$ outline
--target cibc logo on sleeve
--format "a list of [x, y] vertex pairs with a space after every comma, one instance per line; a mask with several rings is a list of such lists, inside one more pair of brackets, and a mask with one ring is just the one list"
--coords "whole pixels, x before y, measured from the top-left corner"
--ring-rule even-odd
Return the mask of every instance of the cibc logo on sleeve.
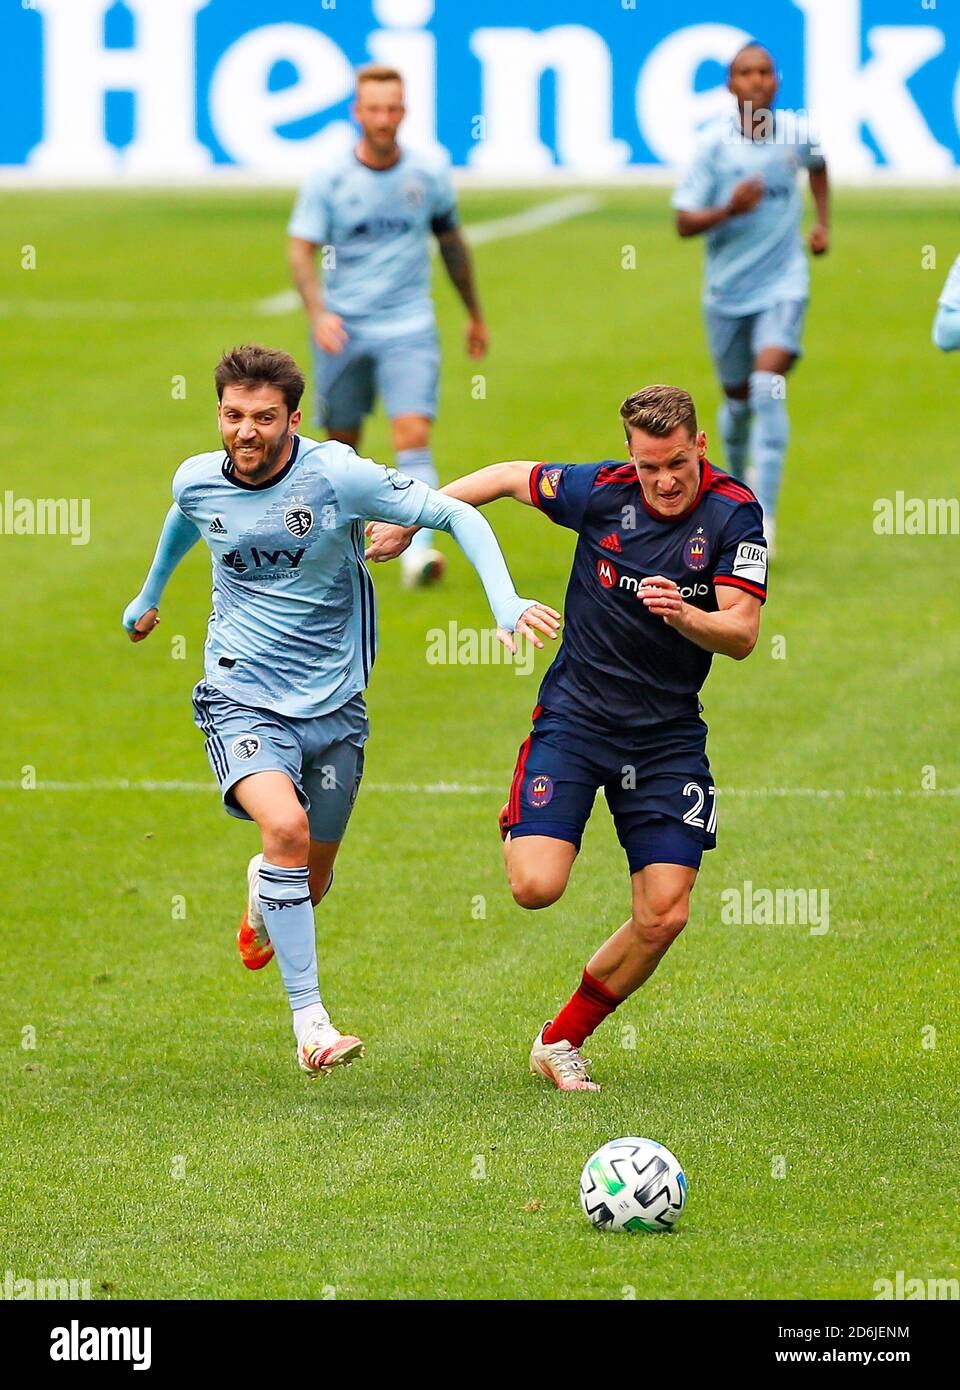
[[754, 542], [741, 542], [737, 549], [732, 571], [733, 576], [759, 584], [765, 584], [767, 571], [767, 549], [765, 545]]

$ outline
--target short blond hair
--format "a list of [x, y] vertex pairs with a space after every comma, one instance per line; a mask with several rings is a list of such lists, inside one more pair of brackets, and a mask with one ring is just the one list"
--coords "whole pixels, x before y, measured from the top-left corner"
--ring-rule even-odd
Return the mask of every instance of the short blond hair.
[[620, 408], [620, 414], [629, 443], [631, 429], [637, 429], [644, 433], [660, 438], [667, 437], [679, 426], [685, 426], [692, 439], [697, 433], [697, 420], [695, 406], [691, 395], [682, 388], [659, 384], [646, 387], [625, 399]]
[[369, 64], [358, 69], [356, 76], [356, 85], [358, 94], [363, 84], [373, 82], [398, 81], [403, 86], [403, 78], [400, 72], [392, 67], [380, 64]]

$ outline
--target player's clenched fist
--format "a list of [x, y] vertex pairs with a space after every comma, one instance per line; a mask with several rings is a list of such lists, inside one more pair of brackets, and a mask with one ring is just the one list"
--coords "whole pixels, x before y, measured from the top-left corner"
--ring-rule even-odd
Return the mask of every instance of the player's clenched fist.
[[745, 180], [736, 185], [727, 204], [729, 212], [733, 215], [739, 215], [753, 210], [759, 203], [764, 191], [764, 182], [762, 177], [757, 176]]
[[829, 249], [829, 230], [824, 224], [818, 223], [810, 231], [808, 242], [812, 255], [822, 255]]
[[365, 560], [376, 563], [380, 563], [395, 558], [407, 549], [418, 527], [405, 527], [389, 523], [369, 522], [364, 531], [369, 544], [364, 555]]
[[663, 617], [665, 622], [675, 626], [677, 621], [682, 615], [684, 601], [675, 582], [662, 576], [654, 576], [643, 579], [639, 585], [638, 596], [649, 612]]
[[472, 359], [480, 359], [487, 353], [489, 346], [489, 333], [485, 323], [481, 318], [473, 316], [469, 319], [466, 335], [466, 342], [468, 354]]
[[154, 607], [149, 609], [130, 627], [125, 620], [124, 625], [132, 642], [139, 642], [145, 639], [159, 623], [158, 610]]

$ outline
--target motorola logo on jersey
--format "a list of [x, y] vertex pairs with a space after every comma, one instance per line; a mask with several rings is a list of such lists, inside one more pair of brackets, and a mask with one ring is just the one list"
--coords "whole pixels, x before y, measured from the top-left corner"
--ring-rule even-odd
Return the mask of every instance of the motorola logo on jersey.
[[251, 547], [249, 565], [239, 549], [231, 551], [221, 556], [221, 562], [236, 574], [244, 574], [252, 565], [255, 570], [280, 568], [298, 569], [301, 561], [306, 552], [306, 548], [269, 550]]
[[[709, 591], [709, 586], [705, 583], [697, 583], [692, 585], [678, 586], [678, 592], [683, 599], [706, 596]], [[619, 587], [633, 593], [638, 599], [642, 597], [641, 590], [644, 580], [639, 580], [631, 576], [623, 575], [619, 581]]]
[[[620, 575], [614, 565], [608, 559], [602, 558], [597, 561], [596, 570], [601, 585], [606, 589], [620, 588], [640, 599], [642, 580], [630, 575]], [[709, 592], [709, 586], [703, 582], [684, 586], [678, 586], [680, 595], [684, 599], [689, 599], [706, 596]]]

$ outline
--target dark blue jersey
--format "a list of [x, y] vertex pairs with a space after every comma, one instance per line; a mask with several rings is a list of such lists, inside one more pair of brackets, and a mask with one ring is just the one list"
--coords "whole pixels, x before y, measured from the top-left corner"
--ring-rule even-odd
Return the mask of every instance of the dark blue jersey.
[[543, 681], [538, 702], [545, 708], [583, 721], [621, 728], [644, 727], [699, 713], [698, 694], [709, 672], [712, 656], [645, 608], [638, 589], [643, 578], [661, 575], [676, 582], [685, 601], [705, 611], [717, 611], [716, 586], [730, 585], [766, 599], [766, 549], [760, 504], [746, 486], [704, 460], [698, 494], [688, 510], [675, 517], [665, 517], [647, 506], [634, 465], [611, 462], [573, 465], [537, 464], [530, 473], [530, 492], [533, 503], [556, 522], [579, 533], [564, 605], [563, 644]]

